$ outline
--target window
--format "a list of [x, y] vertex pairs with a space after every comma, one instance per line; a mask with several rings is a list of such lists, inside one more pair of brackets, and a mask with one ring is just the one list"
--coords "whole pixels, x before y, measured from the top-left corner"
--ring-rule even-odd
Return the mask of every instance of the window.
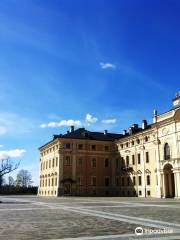
[[82, 177], [80, 176], [78, 177], [77, 178], [77, 183], [78, 185], [82, 185]]
[[148, 190], [147, 193], [148, 196], [152, 195], [151, 194], [150, 190]]
[[109, 151], [109, 146], [106, 146], [104, 147], [105, 151]]
[[52, 178], [51, 183], [53, 187], [54, 185], [54, 178]]
[[140, 142], [139, 138], [138, 140], [137, 138], [137, 144], [141, 143]]
[[139, 195], [141, 196], [142, 195], [142, 191], [139, 191]]
[[148, 142], [148, 137], [146, 135], [145, 140], [145, 142]]
[[46, 161], [46, 168], [47, 170], [48, 162], [48, 161]]
[[82, 166], [83, 160], [84, 159], [80, 158], [78, 160], [78, 165], [81, 166]]
[[57, 186], [57, 176], [55, 179], [55, 186]]
[[141, 164], [141, 156], [139, 152], [138, 157], [138, 164]]
[[127, 147], [129, 147], [129, 143], [127, 141], [126, 146]]
[[48, 180], [48, 186], [50, 186], [50, 177]]
[[110, 163], [109, 165], [109, 159], [107, 157], [105, 160], [105, 167], [109, 167]]
[[97, 159], [93, 158], [91, 164], [92, 162], [92, 167], [96, 167], [96, 160]]
[[105, 177], [105, 185], [106, 187], [110, 185], [110, 181], [109, 177]]
[[149, 152], [146, 152], [146, 163], [149, 163]]
[[81, 150], [83, 149], [83, 144], [78, 144], [78, 149]]
[[92, 150], [96, 150], [96, 145], [92, 145], [91, 148]]
[[126, 156], [126, 165], [129, 166], [129, 156]]
[[121, 146], [121, 149], [123, 149], [123, 144], [119, 145]]
[[65, 147], [66, 149], [70, 149], [71, 148], [71, 144], [69, 143], [65, 143]]
[[55, 162], [53, 157], [52, 163], [52, 167], [54, 167], [54, 164]]
[[58, 166], [58, 157], [56, 157], [56, 166]]
[[142, 183], [141, 182], [141, 176], [138, 176], [139, 184], [140, 187]]
[[147, 175], [147, 185], [150, 185], [150, 175]]
[[70, 156], [65, 156], [64, 163], [64, 165], [69, 166], [71, 165], [71, 160]]
[[49, 168], [51, 168], [51, 160], [49, 160]]
[[130, 177], [128, 175], [127, 181], [127, 185], [130, 186]]
[[170, 158], [170, 148], [168, 143], [165, 143], [164, 148], [164, 160], [169, 160]]
[[92, 177], [91, 182], [92, 180], [92, 186], [96, 186], [96, 177]]
[[136, 178], [137, 177], [133, 176], [133, 185], [136, 185]]
[[132, 155], [132, 164], [135, 165], [135, 155]]
[[132, 146], [134, 146], [134, 141], [131, 142]]

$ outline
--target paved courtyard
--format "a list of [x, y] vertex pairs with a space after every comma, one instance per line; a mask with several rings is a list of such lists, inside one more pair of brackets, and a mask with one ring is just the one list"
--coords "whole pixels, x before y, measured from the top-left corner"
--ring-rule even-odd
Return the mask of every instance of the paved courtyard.
[[[28, 240], [33, 239], [38, 240], [51, 239], [55, 240], [60, 239], [88, 240], [103, 239], [159, 239], [180, 239], [180, 201], [172, 199], [116, 198], [90, 198], [80, 197], [42, 198], [33, 196], [0, 196], [0, 201], [3, 201], [0, 205], [0, 239], [5, 240], [11, 240], [15, 239], [22, 240]], [[142, 228], [137, 232], [145, 232], [141, 235], [135, 234], [135, 229], [138, 227]]]

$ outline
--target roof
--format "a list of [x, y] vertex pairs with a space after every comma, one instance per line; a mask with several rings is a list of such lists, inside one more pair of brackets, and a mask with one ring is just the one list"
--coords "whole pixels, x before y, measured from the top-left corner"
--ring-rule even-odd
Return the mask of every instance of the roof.
[[84, 128], [79, 128], [75, 130], [70, 132], [69, 131], [65, 134], [54, 135], [52, 140], [45, 144], [38, 149], [40, 149], [48, 144], [52, 142], [56, 139], [75, 139], [88, 140], [105, 141], [113, 141], [122, 137], [124, 136], [121, 134], [112, 133], [106, 132], [93, 132], [89, 131]]
[[79, 129], [69, 132], [65, 133], [67, 134], [54, 135], [54, 138], [59, 138], [76, 139], [89, 140], [106, 141], [112, 141], [119, 138], [123, 136], [122, 134], [111, 133], [105, 132], [107, 133], [99, 132], [93, 132], [89, 131], [84, 128], [77, 128]]

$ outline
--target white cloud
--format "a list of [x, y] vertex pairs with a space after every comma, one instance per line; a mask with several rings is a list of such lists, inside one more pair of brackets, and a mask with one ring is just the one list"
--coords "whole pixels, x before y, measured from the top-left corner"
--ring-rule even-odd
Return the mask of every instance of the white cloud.
[[4, 147], [2, 146], [4, 145], [0, 144], [0, 148]]
[[5, 134], [9, 136], [10, 135], [15, 136], [31, 132], [34, 127], [34, 125], [33, 120], [27, 118], [19, 115], [15, 113], [5, 112], [0, 112], [0, 136]]
[[86, 116], [86, 121], [88, 124], [92, 124], [97, 122], [98, 120], [98, 118], [92, 116], [91, 114], [87, 113]]
[[46, 124], [41, 124], [40, 127], [43, 128], [52, 128], [66, 126], [79, 126], [81, 125], [81, 121], [77, 120], [62, 120], [58, 122], [50, 122]]
[[106, 63], [100, 62], [100, 65], [102, 69], [115, 69], [116, 67], [116, 65], [111, 63]]
[[13, 150], [8, 150], [0, 151], [0, 159], [6, 158], [10, 157], [8, 158], [14, 158], [23, 156], [23, 154], [27, 151], [24, 149], [11, 149]]
[[105, 119], [107, 120], [102, 120], [102, 123], [109, 124], [115, 124], [117, 120], [115, 119]]

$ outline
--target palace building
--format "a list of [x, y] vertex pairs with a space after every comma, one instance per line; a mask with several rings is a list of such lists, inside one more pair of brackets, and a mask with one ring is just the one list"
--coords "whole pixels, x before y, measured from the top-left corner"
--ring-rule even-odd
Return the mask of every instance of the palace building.
[[180, 94], [178, 93], [173, 101], [173, 105], [170, 110], [162, 114], [158, 114], [154, 110], [153, 123], [148, 124], [146, 120], [142, 120], [142, 125], [133, 124], [128, 130], [124, 130], [123, 134], [118, 134], [110, 133], [106, 130], [103, 132], [92, 132], [82, 128], [76, 129], [72, 126], [70, 131], [65, 134], [54, 135], [52, 140], [39, 148], [40, 152], [40, 182], [38, 192], [38, 196], [127, 196], [150, 197], [171, 197], [180, 198]]

